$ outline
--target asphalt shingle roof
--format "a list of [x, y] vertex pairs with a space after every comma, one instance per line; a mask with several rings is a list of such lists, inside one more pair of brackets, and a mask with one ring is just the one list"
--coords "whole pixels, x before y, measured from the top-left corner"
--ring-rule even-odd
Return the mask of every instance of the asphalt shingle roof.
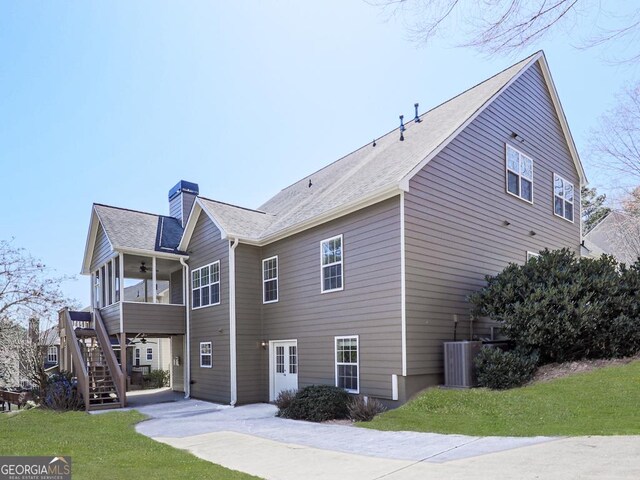
[[158, 215], [99, 204], [95, 204], [94, 209], [114, 249], [122, 248], [137, 249], [151, 251], [161, 251], [169, 253], [177, 253], [177, 247], [182, 237], [183, 229], [179, 221], [172, 217]]

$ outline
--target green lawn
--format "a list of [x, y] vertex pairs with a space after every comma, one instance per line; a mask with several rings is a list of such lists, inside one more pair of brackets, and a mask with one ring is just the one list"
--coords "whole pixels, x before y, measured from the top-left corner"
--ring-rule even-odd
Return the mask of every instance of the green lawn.
[[450, 433], [487, 436], [590, 435], [640, 434], [640, 360], [626, 365], [609, 367], [582, 374], [577, 374], [548, 382], [505, 391], [492, 391], [484, 389], [454, 390], [430, 388], [402, 407], [385, 413], [368, 423], [358, 423], [360, 427], [382, 430]]
[[106, 413], [98, 415], [90, 415], [83, 412], [56, 413], [39, 409], [35, 409], [15, 414], [0, 414], [0, 455], [18, 455], [71, 456], [73, 479], [106, 480], [125, 478], [134, 479], [168, 479], [175, 480], [214, 479], [218, 480], [231, 479], [254, 479], [255, 477], [227, 469], [200, 459], [187, 452], [154, 441], [134, 431], [134, 425], [145, 417], [136, 411]]

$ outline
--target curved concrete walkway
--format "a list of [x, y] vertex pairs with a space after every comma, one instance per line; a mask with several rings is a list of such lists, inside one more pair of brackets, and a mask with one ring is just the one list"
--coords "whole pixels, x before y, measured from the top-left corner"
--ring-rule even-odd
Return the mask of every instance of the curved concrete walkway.
[[548, 437], [478, 437], [411, 432], [384, 432], [343, 425], [319, 424], [275, 418], [276, 407], [264, 403], [233, 408], [196, 400], [188, 400], [136, 408], [151, 418], [137, 425], [137, 431], [161, 442], [190, 451], [200, 457], [218, 464], [269, 479], [306, 479], [342, 478], [346, 476], [351, 479], [474, 478], [608, 478], [640, 478], [640, 437], [580, 437], [570, 438]]

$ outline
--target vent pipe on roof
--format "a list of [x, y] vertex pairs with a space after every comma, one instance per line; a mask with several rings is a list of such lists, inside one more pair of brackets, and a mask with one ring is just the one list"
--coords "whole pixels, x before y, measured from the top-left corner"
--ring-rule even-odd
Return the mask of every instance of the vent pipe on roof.
[[415, 103], [414, 105], [415, 111], [415, 116], [414, 121], [415, 123], [419, 123], [421, 122], [421, 118], [420, 120], [418, 112], [419, 103]]
[[374, 138], [372, 145], [374, 148], [376, 145], [376, 139]]
[[400, 122], [400, 141], [404, 141], [404, 138], [403, 133], [405, 130], [406, 129], [404, 125], [403, 120], [404, 116], [402, 115], [399, 116]]

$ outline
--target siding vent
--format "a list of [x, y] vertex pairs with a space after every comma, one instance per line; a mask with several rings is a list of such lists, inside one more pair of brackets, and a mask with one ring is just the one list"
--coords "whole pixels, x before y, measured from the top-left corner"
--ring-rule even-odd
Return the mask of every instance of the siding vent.
[[414, 105], [415, 111], [415, 116], [414, 121], [415, 123], [419, 123], [421, 122], [421, 118], [420, 120], [418, 112], [419, 103], [415, 103]]
[[522, 143], [524, 143], [524, 139], [515, 132], [512, 132], [511, 135], [512, 138]]

